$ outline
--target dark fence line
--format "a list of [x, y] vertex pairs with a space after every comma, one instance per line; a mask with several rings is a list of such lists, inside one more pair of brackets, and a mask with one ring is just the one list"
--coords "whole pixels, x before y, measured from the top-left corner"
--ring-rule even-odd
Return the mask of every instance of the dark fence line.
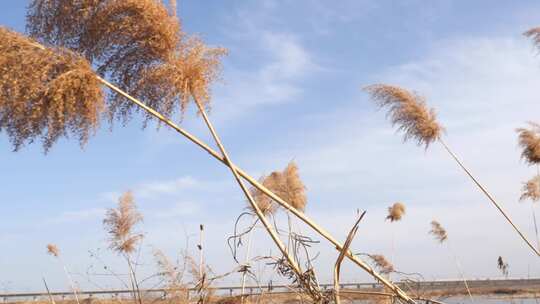
[[[531, 286], [540, 286], [540, 278], [535, 278], [531, 279], [482, 279], [468, 280], [467, 282], [470, 288], [485, 287], [508, 286], [518, 286], [522, 287]], [[431, 281], [409, 282], [398, 281], [394, 283], [402, 288], [406, 287], [430, 289], [450, 288], [463, 286], [463, 281], [459, 280], [443, 280], [439, 281]], [[4, 301], [26, 299], [30, 298], [36, 301], [41, 298], [48, 297], [49, 293], [45, 292], [33, 292], [29, 293], [8, 293], [0, 294], [0, 299]], [[119, 296], [132, 294], [133, 290], [120, 289], [118, 290], [104, 290], [78, 291], [78, 295], [82, 295], [91, 298], [95, 296], [100, 296], [107, 295], [114, 298]], [[262, 290], [266, 292], [278, 292], [290, 289], [290, 285], [269, 285], [260, 286], [245, 286], [246, 293], [251, 293]], [[341, 283], [340, 288], [347, 289], [370, 290], [383, 288], [383, 285], [378, 283]], [[233, 295], [243, 288], [240, 286], [221, 286], [212, 288], [217, 292], [221, 292], [225, 294]], [[175, 292], [175, 290], [163, 288], [155, 289], [141, 289], [141, 292], [148, 294], [160, 294], [164, 299], [167, 295]], [[51, 292], [50, 295], [56, 297], [69, 298], [73, 296], [73, 292]], [[333, 284], [320, 284], [321, 288], [325, 290], [333, 288]], [[196, 288], [191, 288], [187, 290], [188, 294], [192, 292], [196, 292]]]

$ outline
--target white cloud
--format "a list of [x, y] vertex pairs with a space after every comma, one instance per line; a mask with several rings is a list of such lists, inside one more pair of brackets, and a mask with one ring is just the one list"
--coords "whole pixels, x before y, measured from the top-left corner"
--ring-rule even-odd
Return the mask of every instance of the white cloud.
[[188, 189], [192, 189], [199, 186], [199, 182], [192, 177], [186, 176], [187, 177], [182, 177], [172, 180], [167, 180], [151, 182], [147, 182], [142, 184], [138, 186], [134, 190], [135, 195], [140, 198], [151, 199], [162, 195], [179, 193], [177, 192]]
[[57, 217], [52, 220], [54, 222], [61, 223], [76, 222], [80, 222], [104, 217], [106, 210], [103, 208], [91, 208], [87, 209], [72, 211], [68, 211], [64, 212]]

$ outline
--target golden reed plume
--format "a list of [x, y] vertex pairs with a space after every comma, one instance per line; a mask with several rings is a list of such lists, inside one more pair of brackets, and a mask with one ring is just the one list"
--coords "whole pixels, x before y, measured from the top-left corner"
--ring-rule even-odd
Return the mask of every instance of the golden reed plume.
[[117, 208], [107, 210], [106, 217], [103, 221], [104, 226], [110, 237], [110, 248], [120, 254], [130, 254], [134, 252], [136, 248], [136, 244], [142, 239], [142, 234], [136, 233], [133, 230], [134, 226], [142, 221], [142, 215], [137, 210], [132, 193], [130, 192], [125, 192], [119, 199]]
[[397, 202], [390, 207], [388, 207], [388, 214], [386, 218], [386, 219], [391, 221], [392, 222], [401, 220], [406, 211], [405, 206], [403, 203]]
[[61, 136], [76, 136], [83, 146], [99, 126], [100, 117], [105, 107], [102, 89], [92, 70], [89, 62], [82, 57], [64, 48], [43, 48], [34, 41], [20, 34], [0, 26], [0, 132], [5, 130], [16, 151], [27, 143], [40, 139], [46, 153]]
[[442, 243], [448, 239], [448, 236], [446, 231], [438, 221], [434, 220], [431, 223], [431, 230], [428, 232], [431, 234], [435, 237], [435, 239], [441, 243]]
[[[290, 203], [291, 206], [298, 210], [304, 211], [308, 200], [305, 192], [306, 188], [300, 178], [298, 167], [295, 162], [290, 162], [282, 172], [276, 171], [267, 176], [263, 176], [260, 180], [262, 184], [280, 197]], [[260, 209], [266, 214], [274, 213], [277, 209], [277, 204], [274, 203], [273, 200], [260, 191], [255, 188], [250, 189], [252, 195]]]
[[47, 247], [47, 253], [55, 257], [59, 257], [60, 253], [59, 248], [54, 244], [47, 244], [46, 249]]
[[436, 120], [436, 114], [434, 109], [429, 109], [425, 103], [425, 98], [414, 92], [410, 92], [399, 87], [382, 84], [376, 84], [365, 87], [364, 90], [369, 93], [374, 101], [382, 108], [387, 107], [389, 112], [387, 114], [393, 125], [397, 125], [399, 130], [404, 132], [404, 140], [414, 139], [418, 145], [423, 145], [427, 148], [430, 144], [439, 138], [444, 129]]
[[[168, 10], [161, 1], [153, 0], [33, 0], [30, 5], [27, 17], [27, 29], [30, 34], [41, 42], [69, 48], [84, 55], [89, 61], [97, 67], [98, 74], [106, 75], [124, 90], [132, 91], [140, 85], [140, 78], [144, 71], [173, 57], [176, 51], [181, 37], [180, 24], [177, 18], [170, 15]], [[114, 94], [109, 101], [110, 105], [110, 119], [117, 118], [127, 121], [136, 107], [119, 95]]]
[[372, 255], [368, 255], [368, 256], [372, 261], [374, 264], [376, 268], [378, 268], [380, 273], [385, 274], [389, 274], [395, 271], [395, 269], [392, 263], [386, 259], [386, 257], [382, 255], [376, 254]]
[[523, 201], [528, 199], [532, 201], [532, 202], [536, 202], [540, 201], [540, 176], [535, 176], [523, 184], [522, 193], [520, 197], [520, 201]]
[[540, 164], [540, 125], [533, 122], [529, 122], [530, 129], [523, 128], [519, 128], [515, 131], [518, 132], [518, 141], [519, 145], [523, 150], [521, 154], [522, 159], [526, 161], [530, 165], [536, 165]]

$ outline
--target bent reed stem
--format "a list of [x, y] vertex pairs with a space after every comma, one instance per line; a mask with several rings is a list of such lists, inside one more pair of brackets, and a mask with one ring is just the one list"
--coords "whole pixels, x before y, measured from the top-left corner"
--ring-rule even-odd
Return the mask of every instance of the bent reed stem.
[[495, 200], [492, 196], [472, 174], [464, 165], [453, 151], [449, 147], [442, 138], [439, 137], [438, 140], [442, 145], [445, 149], [457, 163], [471, 179], [486, 196], [505, 218], [507, 221], [514, 229], [519, 235], [522, 239], [534, 252], [538, 256], [540, 256], [540, 252], [534, 246], [514, 223], [502, 208]]

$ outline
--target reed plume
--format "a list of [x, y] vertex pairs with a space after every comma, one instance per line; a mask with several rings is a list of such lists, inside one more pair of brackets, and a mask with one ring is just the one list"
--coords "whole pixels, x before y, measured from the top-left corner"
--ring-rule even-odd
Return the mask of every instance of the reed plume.
[[58, 248], [55, 244], [47, 244], [46, 249], [47, 247], [47, 253], [55, 257], [59, 257], [60, 252]]
[[[258, 207], [265, 216], [273, 214], [277, 211], [278, 206], [272, 199], [256, 188], [252, 187], [250, 191], [253, 198]], [[264, 175], [259, 178], [259, 182], [265, 187], [272, 190], [276, 189], [280, 182], [280, 177], [278, 172], [274, 172], [266, 177]], [[254, 213], [253, 207], [248, 203], [248, 208]]]
[[119, 198], [118, 207], [107, 210], [106, 217], [103, 221], [105, 228], [109, 235], [110, 249], [120, 254], [125, 254], [129, 255], [135, 251], [137, 243], [142, 239], [142, 234], [133, 232], [134, 226], [142, 221], [142, 215], [137, 210], [132, 193], [130, 192], [126, 192]]
[[391, 221], [392, 222], [401, 220], [403, 216], [405, 213], [405, 206], [403, 203], [397, 202], [390, 207], [388, 207], [388, 214], [386, 218], [386, 219]]
[[532, 201], [532, 202], [536, 202], [540, 201], [540, 176], [537, 175], [532, 178], [526, 182], [524, 184], [522, 188], [522, 193], [520, 197], [520, 201], [523, 201], [528, 199]]
[[388, 107], [387, 115], [390, 119], [393, 125], [397, 125], [399, 130], [404, 132], [404, 140], [414, 139], [418, 145], [424, 145], [426, 150], [432, 142], [438, 141], [466, 174], [497, 209], [506, 220], [527, 245], [536, 255], [540, 256], [540, 251], [532, 245], [528, 239], [515, 224], [500, 205], [487, 190], [473, 175], [465, 166], [458, 157], [445, 142], [442, 137], [444, 129], [436, 120], [436, 115], [434, 109], [427, 108], [424, 97], [399, 87], [382, 84], [375, 84], [364, 88], [371, 96], [372, 99], [381, 107]]
[[105, 107], [102, 89], [99, 82], [95, 77], [89, 62], [80, 56], [64, 48], [43, 48], [33, 40], [4, 27], [0, 27], [0, 131], [5, 131], [14, 147], [14, 150], [18, 150], [27, 143], [31, 143], [38, 139], [42, 141], [43, 147], [46, 153], [58, 139], [63, 136], [67, 137], [76, 136], [83, 146], [95, 132], [99, 125], [101, 115]]
[[534, 44], [539, 48], [540, 48], [540, 27], [536, 27], [529, 30], [524, 33], [525, 36], [532, 39]]
[[177, 1], [175, 0], [169, 0], [169, 4], [171, 12], [171, 16], [177, 17]]
[[540, 125], [533, 122], [529, 122], [530, 129], [522, 128], [515, 129], [518, 134], [518, 141], [519, 145], [523, 150], [521, 154], [522, 159], [526, 161], [530, 165], [540, 165]]
[[372, 261], [377, 269], [379, 269], [379, 272], [383, 274], [387, 274], [387, 275], [393, 272], [395, 272], [395, 268], [391, 262], [387, 260], [385, 256], [378, 254], [374, 254], [372, 255], [368, 255], [368, 256]]
[[431, 223], [431, 230], [428, 232], [431, 234], [435, 237], [435, 239], [441, 243], [445, 242], [448, 238], [447, 232], [446, 231], [438, 221], [434, 220]]
[[436, 120], [436, 113], [434, 109], [428, 108], [425, 102], [425, 98], [414, 92], [410, 92], [399, 87], [381, 84], [376, 84], [365, 87], [364, 90], [369, 93], [380, 108], [388, 107], [388, 116], [394, 126], [398, 125], [398, 130], [404, 132], [404, 140], [414, 139], [418, 145], [422, 145], [426, 148], [440, 137], [444, 129]]
[[198, 100], [206, 110], [210, 110], [210, 85], [219, 78], [221, 67], [220, 59], [228, 52], [222, 48], [213, 48], [206, 46], [198, 37], [190, 37], [182, 40], [173, 57], [161, 64], [155, 65], [145, 70], [142, 74], [141, 79], [134, 90], [135, 94], [144, 100], [147, 100], [148, 105], [167, 116], [171, 117], [175, 112], [179, 112], [183, 116], [190, 102], [192, 97]]
[[[181, 36], [179, 19], [170, 15], [168, 10], [161, 1], [153, 0], [80, 0], [76, 1], [60, 0], [34, 0], [29, 7], [27, 22], [28, 31], [41, 42], [68, 47], [82, 54], [95, 65], [99, 74], [109, 76], [111, 80], [125, 90], [134, 91], [139, 85], [144, 71], [171, 58], [177, 50]], [[124, 121], [129, 120], [135, 107], [132, 103], [126, 102], [121, 95], [114, 93], [109, 100], [111, 122], [115, 117]]]
[[497, 266], [498, 268], [505, 277], [508, 277], [509, 273], [509, 264], [503, 260], [502, 256], [499, 256], [497, 260]]

